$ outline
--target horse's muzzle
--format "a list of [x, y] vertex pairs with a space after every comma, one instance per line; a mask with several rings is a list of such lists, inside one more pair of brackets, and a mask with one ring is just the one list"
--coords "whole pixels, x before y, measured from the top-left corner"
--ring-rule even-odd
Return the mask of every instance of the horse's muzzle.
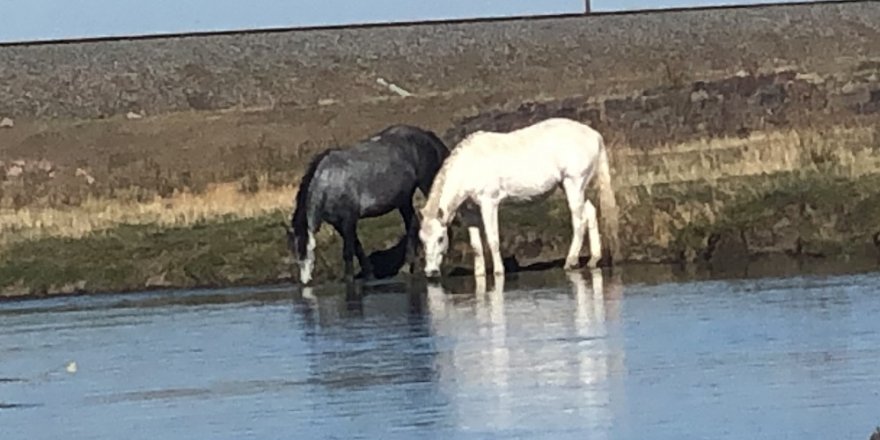
[[434, 270], [426, 270], [425, 274], [427, 279], [435, 279], [439, 278], [441, 274], [440, 270], [436, 269], [432, 269]]

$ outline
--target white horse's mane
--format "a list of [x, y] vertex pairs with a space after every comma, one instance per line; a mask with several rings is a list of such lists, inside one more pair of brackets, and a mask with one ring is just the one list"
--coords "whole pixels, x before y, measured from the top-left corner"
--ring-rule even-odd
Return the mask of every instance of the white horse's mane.
[[486, 133], [485, 131], [477, 131], [468, 135], [464, 138], [453, 148], [436, 175], [433, 182], [427, 199], [422, 211], [423, 218], [432, 219], [439, 217], [440, 204], [440, 200], [443, 193], [443, 186], [447, 180], [449, 171], [460, 157], [460, 153], [470, 144], [476, 136]]

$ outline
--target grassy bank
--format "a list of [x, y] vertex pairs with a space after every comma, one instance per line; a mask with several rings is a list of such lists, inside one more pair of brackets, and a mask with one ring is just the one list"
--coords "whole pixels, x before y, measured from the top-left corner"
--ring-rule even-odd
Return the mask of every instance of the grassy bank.
[[[261, 214], [251, 218], [217, 217], [182, 226], [151, 224], [123, 224], [75, 237], [51, 236], [7, 243], [0, 261], [0, 281], [4, 296], [37, 295], [83, 292], [124, 291], [149, 288], [217, 286], [268, 283], [286, 279], [290, 276], [290, 258], [280, 223], [289, 213], [280, 210]], [[397, 219], [386, 217], [364, 223], [361, 229], [367, 245], [383, 245], [382, 239], [393, 242], [401, 228]], [[320, 235], [321, 247], [318, 260], [319, 272], [324, 278], [336, 272], [340, 255], [340, 241], [326, 227]]]
[[[616, 149], [612, 159], [621, 213], [621, 239], [625, 254], [630, 261], [722, 264], [762, 253], [777, 253], [799, 258], [879, 257], [873, 238], [880, 230], [880, 145], [875, 128], [855, 127], [822, 132], [792, 131], [757, 133], [745, 139], [727, 139], [672, 145], [647, 151]], [[295, 188], [263, 185], [254, 190], [232, 183], [212, 186], [198, 195], [183, 193], [140, 203], [100, 198], [70, 209], [54, 208], [7, 210], [0, 213], [0, 285], [5, 296], [128, 290], [149, 288], [255, 284], [289, 279], [292, 267], [280, 223], [288, 218]], [[569, 213], [560, 192], [545, 201], [523, 206], [504, 206], [501, 215], [504, 254], [515, 255], [520, 264], [553, 261], [563, 257], [570, 238]], [[360, 233], [369, 252], [393, 247], [403, 230], [395, 213], [361, 222]], [[317, 278], [329, 279], [340, 274], [340, 241], [328, 227], [319, 234]], [[463, 231], [456, 231], [449, 264], [469, 266], [471, 258]]]
[[[624, 196], [636, 203], [623, 205], [622, 236], [625, 253], [630, 261], [653, 262], [688, 261], [720, 264], [762, 253], [777, 253], [800, 257], [822, 257], [831, 259], [880, 256], [872, 241], [880, 226], [880, 174], [867, 175], [854, 179], [788, 173], [767, 177], [737, 178], [709, 185], [702, 183], [656, 185], [650, 195], [642, 188], [621, 191]], [[186, 226], [164, 226], [156, 224], [125, 224], [75, 237], [50, 236], [7, 244], [0, 260], [0, 283], [6, 296], [130, 290], [164, 287], [219, 286], [270, 283], [289, 279], [292, 266], [279, 223], [288, 213], [278, 210], [243, 219], [220, 217], [196, 222]], [[521, 264], [552, 261], [563, 257], [569, 241], [568, 211], [561, 197], [555, 196], [543, 202], [521, 207], [507, 206], [502, 211], [504, 255], [515, 255]], [[386, 249], [393, 246], [402, 231], [398, 217], [391, 215], [362, 222], [361, 232], [368, 250]], [[340, 240], [326, 227], [319, 236], [317, 275], [320, 280], [340, 276]], [[469, 266], [471, 262], [464, 232], [459, 230], [448, 261], [451, 265]], [[680, 216], [699, 202], [703, 211], [686, 222]]]

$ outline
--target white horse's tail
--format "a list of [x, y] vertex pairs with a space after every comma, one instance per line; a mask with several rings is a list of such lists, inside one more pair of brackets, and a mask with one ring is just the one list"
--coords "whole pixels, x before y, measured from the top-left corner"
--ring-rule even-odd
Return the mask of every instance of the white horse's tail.
[[619, 214], [614, 191], [611, 180], [610, 168], [607, 151], [603, 138], [600, 135], [599, 142], [599, 153], [597, 171], [597, 179], [599, 202], [599, 208], [600, 226], [602, 231], [603, 241], [609, 256], [612, 262], [619, 262], [622, 258], [619, 239]]

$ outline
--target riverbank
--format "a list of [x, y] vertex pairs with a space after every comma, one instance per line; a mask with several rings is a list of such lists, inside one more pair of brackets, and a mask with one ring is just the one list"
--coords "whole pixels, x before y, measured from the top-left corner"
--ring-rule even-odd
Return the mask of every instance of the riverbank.
[[[611, 157], [621, 216], [621, 241], [627, 262], [729, 265], [760, 255], [782, 255], [795, 259], [868, 260], [880, 258], [880, 222], [880, 144], [874, 127], [851, 127], [819, 132], [789, 130], [753, 134], [745, 138], [730, 138], [663, 146], [648, 151], [617, 149]], [[143, 202], [96, 199], [70, 209], [53, 208], [6, 211], [1, 214], [3, 238], [0, 248], [0, 285], [4, 296], [35, 296], [180, 287], [209, 287], [289, 282], [293, 266], [280, 224], [288, 218], [295, 188], [264, 186], [249, 191], [233, 183], [213, 186], [199, 194], [179, 194]], [[515, 265], [551, 264], [563, 257], [570, 239], [570, 217], [560, 191], [547, 200], [527, 205], [502, 207], [501, 219], [504, 256], [516, 256]], [[394, 272], [402, 261], [397, 242], [403, 230], [397, 215], [361, 221], [360, 234], [368, 252], [383, 250], [372, 256], [385, 271]], [[319, 233], [316, 280], [324, 281], [340, 277], [340, 241], [329, 227]], [[463, 231], [455, 231], [448, 266], [470, 267], [471, 259]]]
[[[0, 127], [0, 293], [25, 296], [180, 287], [258, 284], [288, 279], [293, 267], [279, 223], [289, 217], [297, 184], [310, 158], [324, 148], [349, 145], [395, 123], [413, 124], [433, 131], [450, 147], [475, 130], [508, 131], [551, 117], [569, 117], [592, 125], [606, 138], [621, 215], [621, 239], [627, 259], [633, 262], [679, 262], [727, 267], [750, 256], [772, 253], [795, 259], [876, 258], [873, 242], [878, 228], [876, 176], [880, 171], [880, 49], [876, 1], [719, 10], [502, 20], [492, 22], [332, 29], [0, 47]], [[569, 212], [558, 194], [544, 202], [501, 210], [503, 249], [512, 266], [548, 265], [562, 258], [570, 237]], [[381, 272], [394, 273], [402, 249], [394, 247], [402, 231], [396, 214], [362, 223], [363, 244], [374, 252]], [[339, 274], [339, 243], [328, 227], [320, 236], [318, 278], [331, 279]], [[459, 235], [450, 258], [452, 265], [470, 265], [467, 242]]]

